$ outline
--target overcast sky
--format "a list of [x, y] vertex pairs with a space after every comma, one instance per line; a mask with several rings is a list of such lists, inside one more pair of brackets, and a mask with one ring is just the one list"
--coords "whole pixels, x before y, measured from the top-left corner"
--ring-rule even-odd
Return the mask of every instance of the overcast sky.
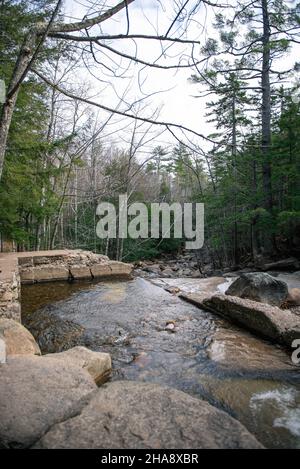
[[[92, 62], [89, 71], [83, 70], [80, 75], [75, 75], [74, 80], [84, 81], [85, 85], [90, 84], [88, 96], [96, 96], [95, 100], [102, 104], [112, 107], [120, 104], [120, 98], [127, 89], [124, 99], [128, 104], [135, 100], [152, 93], [167, 90], [153, 96], [143, 103], [150, 102], [150, 107], [142, 111], [143, 116], [149, 117], [154, 109], [161, 108], [159, 120], [167, 121], [183, 125], [207, 136], [213, 129], [211, 125], [205, 122], [205, 99], [194, 99], [200, 86], [189, 83], [188, 79], [195, 70], [189, 69], [160, 70], [133, 65], [124, 74], [121, 78], [112, 79], [106, 69]], [[130, 34], [165, 34], [173, 18], [176, 4], [175, 0], [136, 0], [129, 8]], [[212, 16], [208, 15], [206, 10], [202, 6], [190, 23], [185, 38], [201, 41], [201, 46], [205, 43], [207, 36], [215, 33], [210, 25], [207, 30], [206, 26], [211, 24]], [[95, 14], [96, 6], [104, 3], [94, 0], [65, 0], [64, 10], [68, 20], [81, 19], [86, 15]], [[138, 40], [137, 56], [142, 59], [151, 62], [157, 59], [161, 51], [160, 41]], [[191, 54], [190, 46], [174, 45], [168, 52], [168, 57], [162, 58], [158, 63], [166, 65], [177, 65], [179, 57], [185, 56], [180, 63], [187, 63]], [[111, 19], [103, 23], [103, 32], [111, 34], [125, 34], [127, 27], [125, 9]], [[111, 42], [112, 46], [129, 54], [135, 54], [135, 44], [128, 40]], [[109, 66], [109, 61], [106, 56], [107, 51], [103, 51], [103, 55], [97, 54], [97, 59]], [[172, 139], [169, 134], [165, 134], [156, 143], [171, 143]], [[115, 61], [120, 64], [120, 72], [127, 62], [113, 55]], [[128, 127], [127, 132], [119, 133], [120, 141], [124, 138], [128, 140]], [[99, 26], [90, 30], [90, 34], [99, 34]], [[291, 54], [285, 61], [285, 66], [288, 62], [293, 63], [294, 58]], [[106, 1], [107, 6], [116, 5], [117, 0]], [[195, 58], [199, 58], [200, 46], [195, 48]], [[100, 119], [107, 119], [107, 114], [100, 112]], [[173, 28], [173, 36], [180, 25], [176, 23]], [[208, 144], [203, 141], [203, 147], [207, 150]], [[126, 105], [122, 104], [119, 109], [126, 109]]]
[[[131, 77], [130, 90], [126, 93], [125, 100], [129, 103], [143, 96], [157, 92], [160, 92], [144, 102], [150, 103], [150, 107], [144, 110], [142, 114], [147, 117], [157, 108], [161, 109], [159, 119], [180, 124], [202, 133], [209, 133], [209, 126], [204, 123], [205, 103], [191, 96], [197, 94], [197, 85], [189, 84], [188, 79], [193, 72], [191, 69], [161, 70], [145, 68], [141, 71], [141, 66], [133, 66], [124, 76]], [[156, 0], [138, 0], [129, 6], [130, 33], [149, 34], [166, 33], [174, 16], [175, 0], [163, 0], [163, 6]], [[84, 72], [84, 82], [90, 82], [94, 94], [99, 93], [98, 101], [111, 107], [119, 103], [118, 97], [122, 96], [123, 91], [128, 87], [129, 80], [125, 78], [110, 80], [107, 75], [102, 75], [103, 71], [99, 65], [91, 69], [91, 73]], [[65, 0], [65, 13], [69, 21], [80, 19], [89, 12], [88, 5], [100, 3], [86, 0]], [[140, 59], [152, 62], [160, 55], [161, 47], [159, 41], [140, 40], [137, 54]], [[115, 34], [126, 33], [127, 24], [125, 10], [115, 16], [113, 20], [109, 20], [102, 25], [105, 33]], [[170, 57], [160, 60], [159, 64], [176, 65], [180, 56], [184, 54], [188, 57], [181, 62], [186, 64], [192, 50], [190, 46], [179, 46], [175, 45], [167, 52]], [[186, 36], [193, 40], [199, 40], [200, 36], [204, 39], [203, 31], [200, 27], [201, 23], [201, 12], [197, 16], [198, 23], [192, 23]], [[127, 50], [129, 54], [134, 52], [134, 44], [128, 41], [119, 42], [115, 41], [113, 45], [122, 51]], [[161, 140], [161, 143], [174, 141], [167, 133]], [[102, 80], [108, 80], [112, 86], [106, 86], [93, 77], [95, 76]], [[106, 5], [115, 5], [117, 1], [108, 1]], [[178, 25], [174, 25], [173, 31], [175, 32]], [[199, 48], [194, 55], [199, 56]], [[139, 85], [142, 81], [142, 93]]]

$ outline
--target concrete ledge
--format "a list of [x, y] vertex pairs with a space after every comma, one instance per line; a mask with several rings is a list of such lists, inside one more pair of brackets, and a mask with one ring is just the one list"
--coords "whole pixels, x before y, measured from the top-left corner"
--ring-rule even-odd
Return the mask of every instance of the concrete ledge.
[[21, 283], [36, 283], [52, 281], [63, 280], [68, 280], [70, 276], [69, 269], [64, 265], [55, 265], [47, 264], [45, 265], [41, 265], [33, 267], [20, 268]]

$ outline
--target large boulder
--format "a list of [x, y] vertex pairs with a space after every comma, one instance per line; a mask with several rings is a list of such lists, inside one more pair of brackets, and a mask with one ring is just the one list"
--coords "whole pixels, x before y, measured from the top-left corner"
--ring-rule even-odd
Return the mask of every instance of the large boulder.
[[59, 353], [55, 353], [44, 356], [55, 359], [65, 364], [74, 364], [86, 370], [91, 376], [98, 386], [108, 380], [112, 367], [110, 354], [107, 353], [95, 352], [81, 346], [77, 346], [66, 351]]
[[300, 338], [300, 317], [288, 310], [282, 310], [277, 307], [272, 307], [269, 305], [259, 303], [251, 300], [223, 295], [216, 295], [203, 300], [202, 305], [205, 309], [219, 314], [223, 317], [232, 321], [259, 335], [290, 347], [292, 346], [292, 341], [297, 338]]
[[28, 356], [9, 357], [7, 363], [0, 365], [0, 372], [1, 376], [0, 385], [0, 448], [26, 448], [33, 444], [54, 425], [78, 414], [87, 401], [88, 397], [97, 387], [90, 375], [79, 367], [69, 363], [64, 363], [54, 359], [27, 355]]
[[190, 396], [177, 390], [153, 384], [138, 382], [120, 381], [104, 385], [94, 395], [89, 403], [82, 411], [80, 415], [56, 425], [36, 443], [35, 448], [81, 448], [86, 449], [115, 448], [128, 449], [143, 448], [152, 449], [187, 448], [191, 449], [214, 448], [261, 448], [260, 443], [238, 421], [204, 401]]
[[271, 275], [264, 273], [246, 273], [241, 275], [238, 279], [234, 281], [226, 291], [226, 295], [235, 296], [242, 298], [246, 298], [251, 300], [276, 306], [281, 306], [285, 301], [288, 295], [288, 288], [286, 283], [271, 276]]
[[11, 319], [4, 318], [0, 318], [0, 338], [4, 339], [6, 347], [6, 355], [28, 355], [26, 354], [40, 355], [41, 353], [40, 349], [34, 338], [30, 332], [23, 326], [18, 322]]

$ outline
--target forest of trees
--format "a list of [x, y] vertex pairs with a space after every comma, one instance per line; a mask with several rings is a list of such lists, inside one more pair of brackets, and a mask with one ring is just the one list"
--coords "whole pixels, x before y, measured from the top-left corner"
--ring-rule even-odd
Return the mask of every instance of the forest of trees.
[[[162, 38], [159, 31], [150, 39], [161, 43], [162, 55], [167, 54], [169, 45], [178, 43], [184, 50], [178, 60], [178, 69], [183, 66], [182, 55], [189, 57], [184, 66], [189, 72], [189, 78], [185, 79], [201, 109], [206, 108], [206, 121], [212, 132], [208, 135], [162, 121], [157, 110], [149, 110], [141, 99], [131, 106], [122, 95], [119, 101], [127, 106], [114, 105], [103, 115], [100, 103], [82, 83], [69, 79], [85, 67], [97, 73], [97, 69], [106, 68], [115, 76], [120, 65], [114, 62], [111, 54], [124, 62], [122, 73], [135, 67], [154, 67], [141, 52], [130, 54], [116, 45], [116, 41], [130, 40], [130, 16], [132, 0], [123, 2], [89, 2], [97, 6], [80, 22], [72, 23], [63, 16], [63, 2], [51, 0], [0, 0], [0, 79], [6, 83], [6, 99], [2, 105], [0, 127], [0, 230], [2, 243], [12, 241], [17, 250], [79, 248], [104, 253], [115, 259], [127, 261], [158, 257], [163, 253], [175, 254], [182, 249], [183, 240], [134, 240], [128, 239], [102, 240], [96, 237], [96, 207], [100, 201], [117, 202], [119, 194], [128, 193], [129, 202], [203, 202], [205, 206], [205, 253], [216, 267], [242, 265], [262, 257], [278, 258], [300, 255], [300, 84], [297, 59], [300, 49], [300, 4], [288, 0], [182, 1], [171, 1], [173, 17], [170, 21], [170, 30]], [[122, 10], [125, 35], [112, 38], [100, 25]], [[206, 13], [206, 30], [193, 42], [189, 29], [196, 20], [201, 24]], [[115, 140], [119, 128], [128, 128], [126, 141]], [[168, 133], [168, 142], [161, 144], [161, 132]], [[135, 42], [146, 39], [133, 34]], [[112, 126], [117, 113], [120, 120]], [[173, 68], [175, 59], [169, 54]]]

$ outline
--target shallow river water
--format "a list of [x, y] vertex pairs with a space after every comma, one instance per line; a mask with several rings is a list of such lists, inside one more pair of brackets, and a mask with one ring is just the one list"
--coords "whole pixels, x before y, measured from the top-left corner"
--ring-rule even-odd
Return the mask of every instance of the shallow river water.
[[[52, 323], [67, 321], [81, 326], [78, 337], [72, 345], [84, 345], [94, 350], [110, 352], [113, 362], [112, 380], [125, 379], [148, 381], [169, 385], [206, 400], [230, 413], [245, 425], [267, 447], [300, 448], [300, 368], [293, 365], [289, 352], [266, 341], [261, 340], [218, 317], [185, 302], [148, 281], [140, 278], [131, 281], [81, 282], [70, 284], [63, 282], [22, 286], [22, 310], [23, 320], [43, 346], [43, 352], [47, 352], [47, 341], [52, 334], [45, 333], [43, 321], [39, 322], [40, 318], [51, 318]], [[169, 323], [174, 324], [175, 333], [165, 328]]]

